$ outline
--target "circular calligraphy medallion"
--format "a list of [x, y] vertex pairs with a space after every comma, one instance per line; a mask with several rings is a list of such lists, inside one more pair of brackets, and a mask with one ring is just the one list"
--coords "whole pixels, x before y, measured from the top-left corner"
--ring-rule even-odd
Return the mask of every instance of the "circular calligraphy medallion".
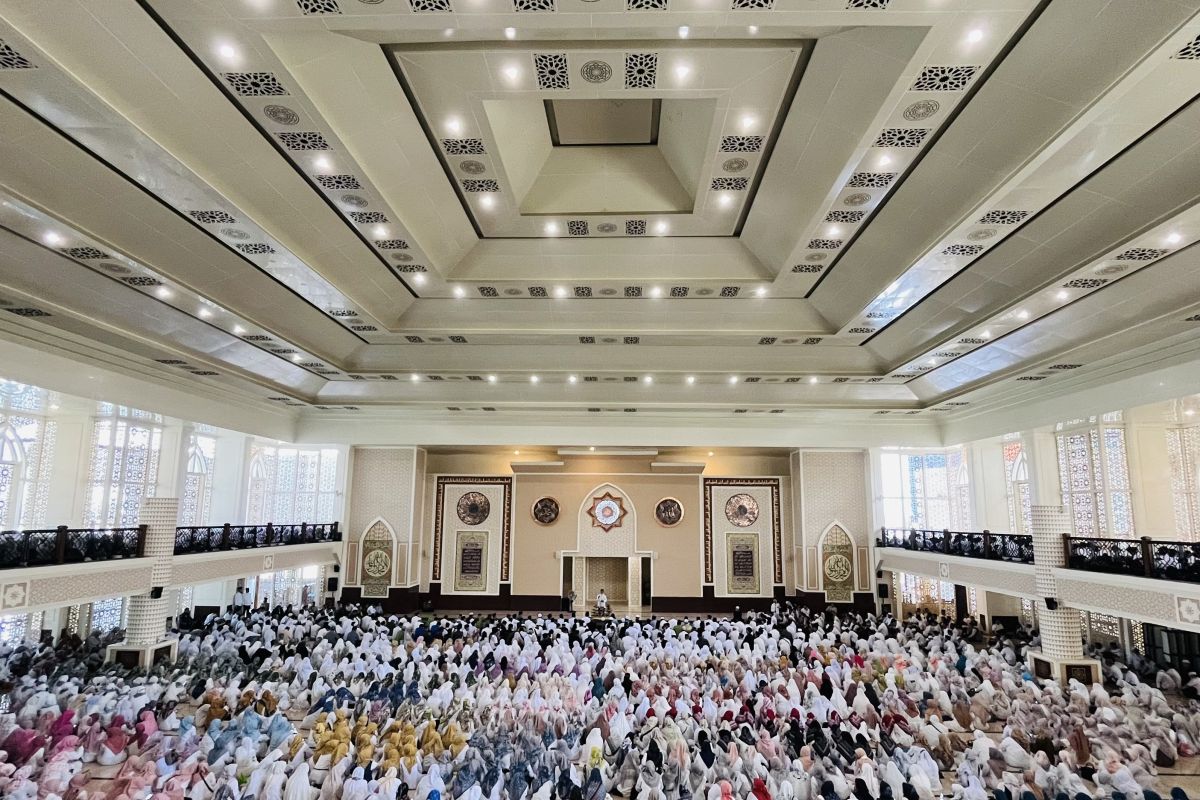
[[479, 492], [472, 491], [462, 495], [458, 501], [456, 509], [460, 521], [466, 525], [473, 526], [482, 524], [488, 517], [490, 513], [490, 502], [486, 496]]
[[755, 498], [748, 494], [741, 493], [731, 496], [725, 506], [726, 518], [734, 525], [740, 527], [748, 527], [757, 521], [759, 514], [759, 506]]

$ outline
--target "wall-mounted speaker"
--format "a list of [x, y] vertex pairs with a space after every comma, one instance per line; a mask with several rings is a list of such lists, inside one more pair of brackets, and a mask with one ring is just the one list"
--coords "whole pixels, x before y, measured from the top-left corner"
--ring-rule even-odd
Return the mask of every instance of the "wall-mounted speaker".
[[888, 599], [890, 596], [890, 584], [886, 583], [879, 583], [877, 590], [879, 599]]
[[340, 572], [340, 564], [333, 564], [332, 567], [332, 572], [336, 574]]
[[877, 579], [882, 579], [883, 577], [883, 570], [881, 569], [877, 569], [875, 574]]
[[1057, 610], [1058, 606], [1058, 601], [1053, 598], [1045, 598], [1044, 601], [1047, 609], [1052, 611]]
[[156, 586], [151, 588], [150, 595], [151, 599], [159, 599], [162, 597], [164, 589], [160, 586]]
[[329, 577], [327, 580], [326, 592], [336, 592], [338, 589], [338, 577]]

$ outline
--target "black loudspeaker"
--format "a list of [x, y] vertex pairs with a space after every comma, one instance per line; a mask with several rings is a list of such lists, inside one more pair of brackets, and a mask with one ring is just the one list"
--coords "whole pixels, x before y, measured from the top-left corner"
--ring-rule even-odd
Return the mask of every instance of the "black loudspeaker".
[[329, 577], [327, 580], [326, 592], [336, 592], [338, 588], [338, 577]]
[[879, 583], [877, 590], [879, 599], [888, 599], [890, 596], [890, 585], [886, 583]]
[[335, 564], [333, 565], [332, 566], [332, 572], [336, 574], [340, 572], [340, 566], [339, 564]]
[[1045, 598], [1045, 604], [1047, 609], [1051, 611], [1057, 610], [1058, 606], [1058, 601], [1053, 598]]
[[151, 599], [160, 599], [163, 594], [163, 587], [159, 586], [154, 586], [156, 587], [152, 587], [150, 594]]
[[881, 569], [877, 569], [876, 572], [876, 578], [878, 579], [882, 579], [883, 575], [883, 570]]

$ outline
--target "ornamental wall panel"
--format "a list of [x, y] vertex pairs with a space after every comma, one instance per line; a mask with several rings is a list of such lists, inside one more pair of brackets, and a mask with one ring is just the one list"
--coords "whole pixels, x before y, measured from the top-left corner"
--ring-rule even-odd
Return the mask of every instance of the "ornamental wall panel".
[[[783, 551], [781, 497], [783, 487], [781, 478], [707, 478], [703, 480], [704, 504], [704, 582], [711, 584], [716, 597], [764, 597], [773, 595], [773, 586], [783, 584]], [[733, 555], [735, 547], [743, 551], [752, 541], [757, 543], [757, 591], [750, 591], [751, 582], [744, 573], [745, 556], [738, 570], [734, 569]]]
[[[419, 538], [419, 511], [422, 507], [423, 471], [424, 451], [411, 447], [354, 447], [351, 454], [350, 493], [344, 562], [347, 567], [344, 578], [347, 585], [361, 585], [369, 580], [377, 589], [381, 581], [391, 587], [412, 585], [413, 580], [407, 571], [407, 564]], [[368, 554], [360, 544], [376, 520], [382, 520], [392, 533], [393, 541], [388, 560], [391, 570], [385, 581], [369, 577], [362, 568], [362, 561]]]
[[[821, 591], [825, 580], [826, 556], [819, 550], [813, 552], [832, 525], [837, 524], [850, 539], [853, 551], [849, 556], [853, 566], [852, 585], [854, 591], [870, 591], [873, 573], [862, 566], [868, 562], [868, 551], [872, 537], [867, 471], [867, 453], [863, 450], [803, 450], [794, 461], [793, 483], [798, 485], [799, 506], [796, 510], [798, 547], [803, 546], [819, 560], [814, 569], [810, 567], [797, 573], [806, 577], [805, 590]], [[845, 595], [842, 588], [838, 596]]]
[[[511, 518], [512, 478], [507, 476], [442, 476], [436, 477], [435, 502], [435, 523], [429, 580], [441, 583], [441, 594], [498, 594], [501, 584], [510, 582]], [[476, 588], [481, 582], [479, 575], [460, 575], [460, 542], [482, 544], [482, 587]], [[476, 534], [464, 538], [463, 534]]]

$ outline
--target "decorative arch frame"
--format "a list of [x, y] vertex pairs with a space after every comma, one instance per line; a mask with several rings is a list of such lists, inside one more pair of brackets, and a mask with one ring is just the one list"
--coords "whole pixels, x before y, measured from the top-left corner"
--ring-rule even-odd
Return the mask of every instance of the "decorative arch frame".
[[613, 483], [606, 481], [595, 486], [584, 495], [578, 507], [576, 517], [576, 536], [575, 553], [586, 549], [582, 547], [585, 531], [589, 532], [603, 529], [593, 527], [593, 519], [588, 512], [595, 498], [602, 497], [605, 493], [615, 495], [623, 501], [624, 516], [618, 525], [604, 531], [605, 535], [612, 534], [614, 530], [619, 529], [623, 532], [630, 531], [628, 551], [625, 555], [632, 555], [637, 549], [637, 514], [636, 507], [627, 491]]
[[[392, 585], [398, 582], [397, 567], [395, 557], [397, 539], [394, 528], [381, 516], [376, 516], [362, 531], [357, 538], [360, 555], [361, 597], [366, 598], [387, 598]], [[381, 557], [380, 552], [386, 556], [386, 573], [372, 576], [371, 572], [377, 569]], [[375, 566], [368, 570], [369, 560], [374, 560]]]
[[825, 594], [826, 602], [852, 602], [855, 588], [855, 544], [847, 526], [835, 518], [823, 531], [817, 541], [820, 587]]

